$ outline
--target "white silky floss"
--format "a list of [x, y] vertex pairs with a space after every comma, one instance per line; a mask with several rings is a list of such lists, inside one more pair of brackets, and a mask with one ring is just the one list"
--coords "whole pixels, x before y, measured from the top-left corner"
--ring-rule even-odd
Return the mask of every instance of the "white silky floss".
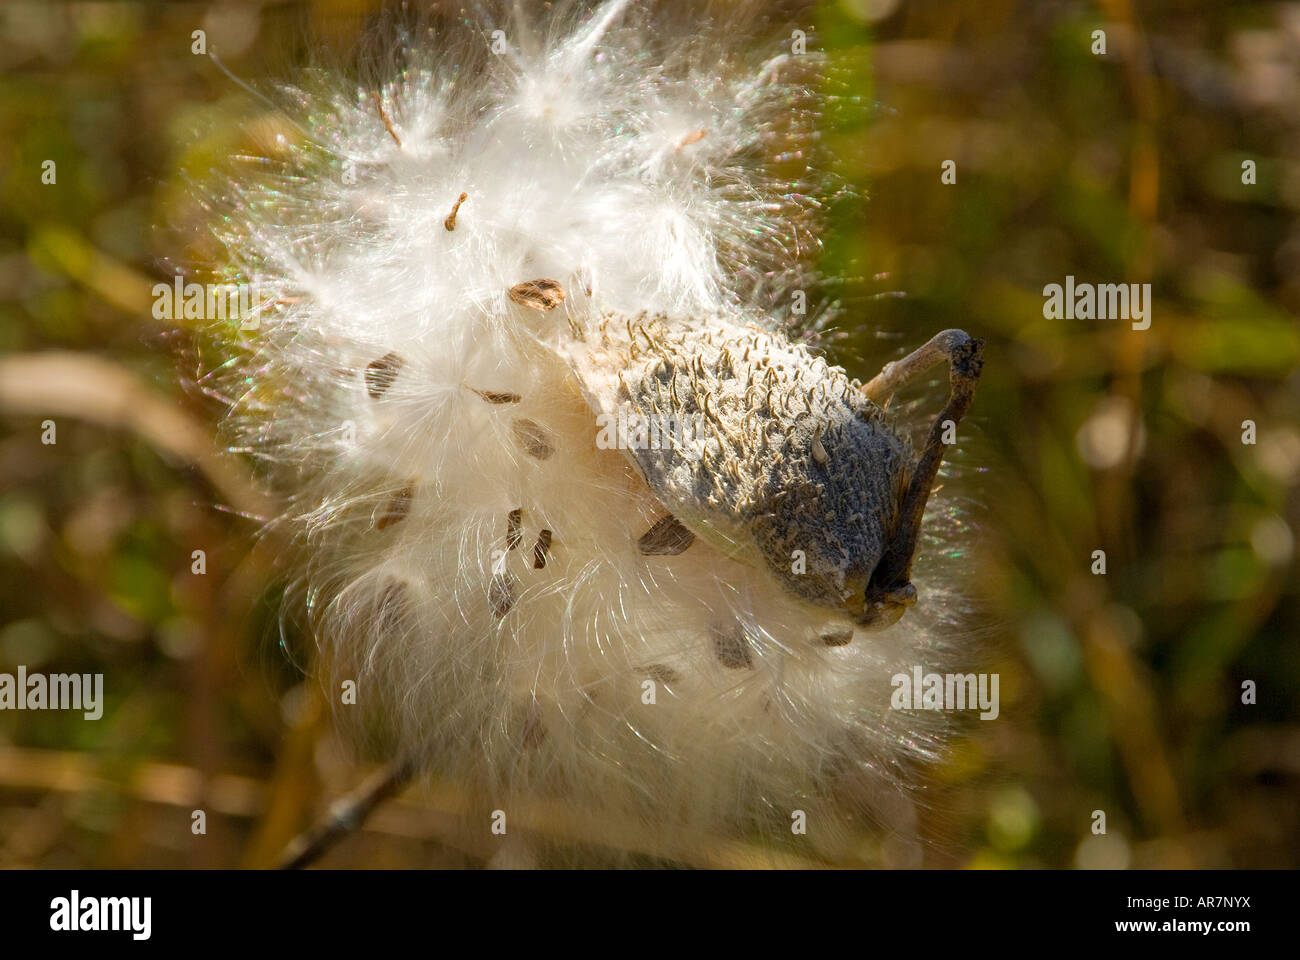
[[[797, 159], [812, 148], [822, 63], [773, 40], [763, 53], [748, 20], [707, 22], [619, 1], [539, 24], [506, 20], [448, 33], [440, 26], [410, 34], [386, 81], [367, 87], [316, 74], [286, 94], [293, 120], [279, 154], [213, 190], [214, 228], [228, 250], [228, 277], [270, 292], [258, 331], [237, 336], [221, 382], [238, 391], [227, 421], [232, 446], [252, 448], [292, 507], [282, 519], [305, 545], [298, 584], [321, 648], [321, 674], [331, 701], [353, 680], [357, 703], [337, 708], [380, 752], [414, 762], [470, 799], [464, 830], [487, 837], [492, 810], [533, 832], [546, 863], [641, 856], [709, 863], [708, 842], [763, 835], [811, 857], [846, 858], [873, 816], [895, 833], [912, 830], [913, 767], [938, 755], [943, 721], [890, 709], [892, 676], [918, 661], [942, 663], [959, 610], [949, 573], [933, 561], [961, 520], [945, 501], [932, 501], [913, 579], [921, 602], [896, 624], [870, 633], [845, 612], [789, 590], [801, 561], [831, 555], [831, 593], [870, 573], [837, 561], [812, 516], [784, 571], [745, 537], [752, 521], [713, 522], [728, 499], [682, 485], [684, 474], [666, 471], [654, 487], [629, 451], [596, 442], [616, 403], [635, 402], [622, 369], [656, 338], [709, 358], [709, 377], [741, 377], [746, 389], [711, 396], [748, 399], [764, 416], [699, 404], [725, 447], [730, 436], [756, 466], [805, 426], [816, 463], [854, 421], [813, 433], [807, 416], [851, 404], [901, 472], [906, 448], [844, 374], [790, 339], [816, 337], [776, 314], [796, 290], [813, 289], [822, 178]], [[652, 355], [639, 370], [671, 396], [695, 374]], [[565, 828], [534, 813], [557, 802], [571, 814]], [[720, 460], [714, 475], [721, 491], [731, 470]], [[765, 434], [765, 417], [795, 419]], [[796, 415], [773, 383], [809, 411]]]

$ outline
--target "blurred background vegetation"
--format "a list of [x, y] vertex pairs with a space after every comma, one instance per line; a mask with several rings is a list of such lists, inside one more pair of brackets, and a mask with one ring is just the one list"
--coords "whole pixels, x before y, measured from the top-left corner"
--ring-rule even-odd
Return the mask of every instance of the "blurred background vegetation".
[[[828, 0], [791, 19], [844, 68], [853, 92], [831, 100], [824, 140], [838, 171], [868, 199], [837, 204], [824, 258], [842, 303], [835, 357], [861, 376], [940, 329], [956, 325], [988, 339], [986, 371], [974, 409], [967, 492], [982, 505], [970, 574], [1001, 681], [1001, 720], [976, 726], [930, 783], [920, 852], [864, 851], [863, 862], [956, 867], [1294, 867], [1300, 859], [1300, 623], [1295, 535], [1300, 524], [1300, 3], [1243, 3]], [[211, 363], [195, 334], [151, 319], [151, 285], [212, 251], [169, 247], [155, 227], [197, 222], [199, 213], [176, 170], [202, 168], [259, 131], [219, 120], [247, 116], [248, 96], [189, 46], [199, 28], [238, 76], [283, 78], [313, 42], [347, 50], [379, 5], [364, 0], [0, 2], [0, 670], [106, 673], [104, 719], [59, 712], [0, 713], [0, 866], [261, 866], [364, 772], [332, 734], [277, 624], [275, 543], [254, 544], [259, 500], [239, 459], [213, 449], [218, 404], [187, 378]], [[445, 839], [463, 798], [445, 787], [393, 801], [323, 861], [333, 866], [476, 865], [485, 854]], [[1069, 275], [1091, 283], [1151, 283], [1155, 299], [1149, 331], [1118, 321], [1044, 320], [1042, 288]], [[191, 835], [192, 810], [208, 811], [206, 840]], [[702, 850], [693, 863], [727, 864], [728, 852]], [[569, 826], [560, 817], [540, 827], [562, 842]], [[39, 442], [44, 419], [57, 421], [57, 444]], [[206, 551], [207, 575], [191, 574], [193, 550]], [[1091, 834], [1093, 810], [1106, 811], [1107, 835]], [[1093, 550], [1106, 551], [1107, 574], [1092, 575]], [[43, 161], [56, 162], [57, 184], [41, 184]], [[1245, 680], [1257, 684], [1257, 704], [1241, 703]], [[1257, 443], [1242, 443], [1244, 420], [1256, 423]], [[956, 184], [940, 182], [947, 160], [955, 161]], [[1093, 53], [1095, 29], [1105, 31], [1106, 54]], [[1241, 182], [1245, 160], [1255, 162], [1256, 183]]]

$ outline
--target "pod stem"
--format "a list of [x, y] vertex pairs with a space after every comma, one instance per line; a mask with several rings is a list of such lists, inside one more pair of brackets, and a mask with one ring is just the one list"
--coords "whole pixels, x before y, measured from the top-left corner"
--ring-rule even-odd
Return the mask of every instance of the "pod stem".
[[903, 359], [888, 365], [862, 389], [871, 399], [880, 402], [942, 360], [948, 359], [950, 388], [947, 402], [932, 424], [923, 449], [914, 463], [908, 485], [901, 502], [896, 531], [871, 577], [867, 592], [867, 603], [893, 595], [907, 586], [921, 528], [922, 518], [947, 446], [943, 440], [948, 424], [958, 425], [969, 409], [983, 365], [983, 339], [969, 337], [964, 331], [952, 329], [939, 333], [926, 344]]

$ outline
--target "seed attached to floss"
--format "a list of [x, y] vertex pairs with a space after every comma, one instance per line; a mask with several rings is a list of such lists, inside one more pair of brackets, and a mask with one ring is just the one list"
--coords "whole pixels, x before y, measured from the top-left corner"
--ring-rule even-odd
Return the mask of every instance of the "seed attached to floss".
[[517, 284], [509, 289], [508, 295], [513, 302], [543, 312], [552, 310], [565, 300], [565, 293], [559, 283], [551, 279], [540, 279]]
[[414, 490], [413, 483], [404, 488], [392, 497], [388, 504], [384, 513], [376, 520], [376, 527], [381, 530], [385, 529], [391, 525], [406, 519], [410, 511]]
[[486, 402], [490, 404], [499, 405], [518, 403], [522, 400], [521, 394], [504, 391], [486, 391], [467, 386], [467, 388], [477, 395]]
[[820, 638], [821, 642], [826, 646], [833, 647], [843, 646], [848, 644], [852, 641], [854, 633], [853, 628], [848, 626], [844, 626], [830, 630], [822, 634]]
[[729, 669], [745, 669], [753, 666], [753, 656], [749, 641], [743, 626], [737, 620], [726, 624], [715, 623], [710, 625], [710, 632], [715, 655], [721, 665]]
[[521, 740], [524, 749], [535, 749], [541, 746], [546, 738], [546, 728], [542, 720], [540, 704], [534, 699], [526, 709]]
[[393, 384], [403, 363], [402, 358], [394, 352], [390, 352], [383, 357], [368, 364], [364, 376], [368, 394], [371, 399], [378, 400]]
[[667, 665], [661, 664], [653, 664], [645, 668], [646, 676], [657, 683], [667, 686], [679, 682], [681, 678], [679, 673]]
[[534, 556], [533, 565], [534, 569], [541, 569], [545, 568], [552, 540], [552, 531], [548, 529], [544, 529], [540, 531], [538, 539], [534, 546]]
[[516, 419], [511, 426], [515, 437], [528, 455], [540, 460], [550, 459], [554, 452], [554, 448], [546, 431], [534, 421], [526, 419]]
[[517, 548], [522, 538], [522, 508], [517, 508], [509, 512], [508, 516], [507, 531], [507, 549], [510, 550]]
[[447, 231], [451, 232], [455, 230], [457, 217], [460, 208], [462, 204], [467, 198], [467, 193], [462, 192], [456, 201], [450, 213], [444, 222], [444, 226]]
[[687, 134], [675, 147], [675, 152], [700, 141], [707, 135], [707, 129], [702, 128]]
[[681, 554], [692, 545], [696, 536], [674, 516], [668, 515], [656, 522], [638, 539], [638, 551], [644, 555], [659, 555], [668, 556]]
[[516, 602], [516, 579], [508, 573], [496, 573], [491, 579], [488, 592], [489, 601], [493, 615], [498, 619], [504, 618], [513, 608]]

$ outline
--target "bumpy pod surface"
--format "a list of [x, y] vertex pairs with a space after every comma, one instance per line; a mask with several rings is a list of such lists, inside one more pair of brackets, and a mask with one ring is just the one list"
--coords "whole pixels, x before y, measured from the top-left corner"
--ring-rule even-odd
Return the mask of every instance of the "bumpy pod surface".
[[621, 436], [619, 445], [630, 451], [653, 491], [689, 530], [700, 533], [735, 559], [763, 565], [793, 595], [830, 608], [861, 604], [866, 586], [897, 526], [900, 500], [910, 474], [911, 449], [882, 412], [843, 371], [779, 335], [751, 325], [640, 317], [632, 319], [605, 316], [562, 347], [595, 407], [610, 420], [619, 414], [651, 436]]

